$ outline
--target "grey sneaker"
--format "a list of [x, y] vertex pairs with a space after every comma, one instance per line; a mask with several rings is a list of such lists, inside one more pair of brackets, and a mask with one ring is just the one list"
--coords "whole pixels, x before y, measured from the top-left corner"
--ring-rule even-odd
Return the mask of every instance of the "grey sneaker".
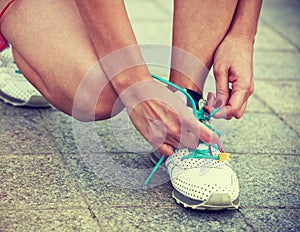
[[10, 104], [14, 106], [39, 107], [50, 107], [49, 103], [34, 86], [31, 85], [21, 73], [16, 65], [12, 56], [11, 48], [9, 48], [0, 53], [0, 99], [6, 103]]

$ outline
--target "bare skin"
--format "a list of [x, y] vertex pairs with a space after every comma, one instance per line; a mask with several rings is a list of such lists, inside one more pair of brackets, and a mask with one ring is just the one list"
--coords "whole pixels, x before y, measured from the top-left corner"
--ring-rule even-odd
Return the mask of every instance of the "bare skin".
[[[180, 48], [192, 54], [204, 64], [198, 68], [198, 62], [193, 66], [193, 59], [183, 69], [195, 70], [187, 76], [172, 68], [170, 77], [171, 81], [182, 87], [191, 89], [202, 94], [206, 75], [205, 70], [209, 70], [213, 64], [214, 73], [216, 81], [216, 97], [212, 94], [208, 95], [209, 100], [207, 109], [210, 111], [217, 107], [222, 109], [214, 116], [217, 118], [224, 118], [229, 119], [241, 117], [246, 109], [247, 101], [254, 89], [253, 72], [253, 48], [259, 14], [260, 12], [262, 1], [233, 0], [229, 1], [190, 1], [176, 0], [174, 6], [173, 42], [173, 46]], [[176, 56], [177, 52], [173, 57], [173, 63], [184, 63], [187, 57]], [[229, 83], [232, 83], [232, 91], [230, 96], [229, 89]]]
[[188, 88], [198, 92], [202, 93], [203, 89], [203, 85], [207, 76], [205, 71], [210, 69], [212, 65], [214, 53], [217, 48], [225, 36], [230, 26], [237, 4], [237, 0], [223, 1], [224, 0], [206, 1], [202, 1], [194, 0], [190, 1], [180, 0], [174, 0], [173, 39], [173, 46], [184, 50], [191, 54], [201, 62], [197, 62], [191, 59], [187, 63], [183, 53], [174, 52], [172, 58], [173, 64], [187, 64], [183, 68], [185, 72], [186, 69], [191, 70], [188, 77], [174, 68], [171, 71], [170, 80], [183, 88]]
[[[80, 0], [73, 1], [65, 0], [17, 0], [1, 20], [1, 31], [12, 45], [15, 59], [17, 64], [26, 78], [54, 105], [59, 109], [68, 114], [74, 113], [73, 105], [78, 87], [90, 68], [107, 57], [113, 52], [125, 47], [137, 45], [124, 5], [122, 1], [91, 0], [92, 1]], [[73, 116], [81, 120], [101, 120], [111, 117], [125, 107], [129, 114], [132, 121], [141, 134], [155, 147], [162, 153], [166, 155], [171, 155], [176, 147], [185, 146], [193, 148], [198, 146], [199, 140], [209, 143], [217, 143], [219, 137], [195, 119], [192, 114], [174, 94], [166, 88], [152, 80], [148, 70], [142, 59], [138, 50], [133, 53], [127, 53], [128, 57], [137, 65], [111, 76], [110, 70], [118, 67], [111, 67], [113, 62], [108, 62], [108, 66], [101, 62], [93, 75], [92, 81], [85, 88], [77, 105], [78, 111]], [[215, 66], [216, 79], [219, 84], [215, 101], [221, 99], [227, 114], [220, 112], [218, 117], [239, 117], [244, 108], [237, 112], [236, 108], [245, 105], [251, 93], [251, 73], [245, 78], [241, 78], [238, 70], [239, 64], [237, 59], [225, 60], [225, 53], [233, 53], [231, 39], [235, 34], [239, 35], [239, 20], [243, 21], [245, 12], [251, 15], [251, 22], [246, 26], [256, 31], [259, 4], [254, 4], [248, 9], [235, 0], [223, 5], [221, 0], [219, 5], [210, 1], [192, 1], [187, 4], [182, 1], [175, 1], [173, 44], [191, 53], [197, 57], [209, 68], [213, 62]], [[195, 75], [193, 82], [172, 69], [171, 80], [183, 87], [188, 87], [200, 92], [206, 75], [200, 76]], [[245, 62], [240, 70], [251, 71], [252, 64], [249, 59], [251, 52], [250, 45], [244, 41], [254, 41], [249, 34], [240, 39], [240, 48], [247, 48], [244, 54]], [[145, 91], [141, 91], [133, 86], [144, 86], [155, 86], [157, 93], [163, 93], [159, 97], [150, 95]], [[188, 25], [188, 19], [182, 16], [187, 12], [193, 12], [195, 19], [195, 24], [183, 30], [181, 24]], [[234, 78], [226, 72], [222, 72], [224, 64], [231, 65], [238, 71]], [[228, 88], [228, 82], [233, 82], [234, 94], [230, 97], [224, 88]], [[210, 34], [210, 29], [206, 30], [205, 25], [211, 25], [214, 29], [215, 34]], [[112, 114], [112, 109], [119, 95], [117, 110]], [[100, 95], [94, 105], [95, 93], [99, 93], [99, 87], [101, 91]], [[195, 32], [198, 24], [205, 34]], [[242, 14], [234, 14], [236, 7], [240, 7]], [[240, 89], [249, 91], [241, 97]], [[225, 33], [230, 29], [232, 36]], [[191, 37], [181, 35], [190, 33]]]

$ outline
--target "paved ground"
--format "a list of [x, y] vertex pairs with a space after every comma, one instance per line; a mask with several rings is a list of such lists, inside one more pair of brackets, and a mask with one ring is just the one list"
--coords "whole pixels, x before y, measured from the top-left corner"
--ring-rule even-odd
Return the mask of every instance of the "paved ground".
[[[72, 119], [53, 109], [39, 110], [16, 108], [0, 103], [0, 231], [300, 231], [299, 175], [300, 133], [299, 113], [300, 63], [300, 20], [299, 16], [300, 4], [299, 0], [265, 0], [255, 47], [255, 79], [256, 89], [244, 118], [226, 123], [225, 149], [232, 153], [232, 163], [239, 175], [241, 191], [241, 206], [238, 211], [220, 212], [203, 212], [186, 209], [175, 203], [171, 197], [171, 185], [166, 180], [166, 174], [161, 173], [160, 181], [165, 183], [153, 188], [142, 189], [138, 187], [144, 176], [139, 170], [144, 169], [148, 172], [152, 166], [143, 144], [133, 149], [131, 145], [140, 140], [135, 133], [128, 131], [126, 118], [123, 116], [115, 120], [93, 124], [72, 124]], [[171, 23], [171, 1], [144, 1], [132, 0], [128, 2], [129, 11], [138, 40], [142, 43], [151, 43], [169, 44]], [[96, 142], [91, 142], [94, 132], [96, 132]], [[86, 137], [86, 131], [92, 135]], [[123, 188], [124, 184], [131, 188]]]

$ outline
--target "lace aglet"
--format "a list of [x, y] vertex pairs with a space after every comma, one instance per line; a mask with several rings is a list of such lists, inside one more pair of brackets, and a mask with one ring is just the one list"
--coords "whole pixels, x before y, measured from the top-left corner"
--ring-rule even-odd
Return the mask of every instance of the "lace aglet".
[[157, 163], [148, 177], [144, 183], [144, 185], [147, 185], [157, 170], [164, 160], [165, 156], [163, 154], [160, 159]]

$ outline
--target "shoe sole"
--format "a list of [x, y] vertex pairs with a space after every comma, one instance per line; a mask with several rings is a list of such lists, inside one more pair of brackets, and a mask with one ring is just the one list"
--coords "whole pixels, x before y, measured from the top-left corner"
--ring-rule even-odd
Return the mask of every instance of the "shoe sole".
[[199, 210], [212, 210], [210, 211], [219, 210], [237, 210], [239, 207], [240, 203], [238, 198], [234, 201], [231, 200], [231, 196], [227, 193], [212, 193], [208, 198], [206, 201], [202, 201], [194, 200], [183, 195], [175, 189], [173, 189], [172, 196], [176, 201], [178, 203], [183, 205], [184, 207]]
[[[232, 201], [231, 198], [230, 194], [226, 193], [213, 193], [209, 196], [207, 200], [205, 201], [194, 200], [185, 196], [175, 189], [173, 189], [172, 193], [172, 197], [174, 198], [176, 202], [183, 205], [184, 207], [199, 210], [209, 210], [213, 211], [220, 210], [236, 210], [238, 209], [240, 204], [239, 197], [236, 200]], [[155, 164], [158, 162], [159, 158], [155, 153], [151, 153], [150, 156], [151, 161]], [[162, 170], [167, 172], [167, 168], [165, 164], [165, 163], [161, 165]]]
[[44, 97], [40, 96], [33, 96], [26, 102], [9, 96], [1, 91], [0, 92], [0, 100], [1, 100], [6, 103], [16, 107], [23, 107], [42, 108], [46, 108], [51, 107], [49, 103]]

